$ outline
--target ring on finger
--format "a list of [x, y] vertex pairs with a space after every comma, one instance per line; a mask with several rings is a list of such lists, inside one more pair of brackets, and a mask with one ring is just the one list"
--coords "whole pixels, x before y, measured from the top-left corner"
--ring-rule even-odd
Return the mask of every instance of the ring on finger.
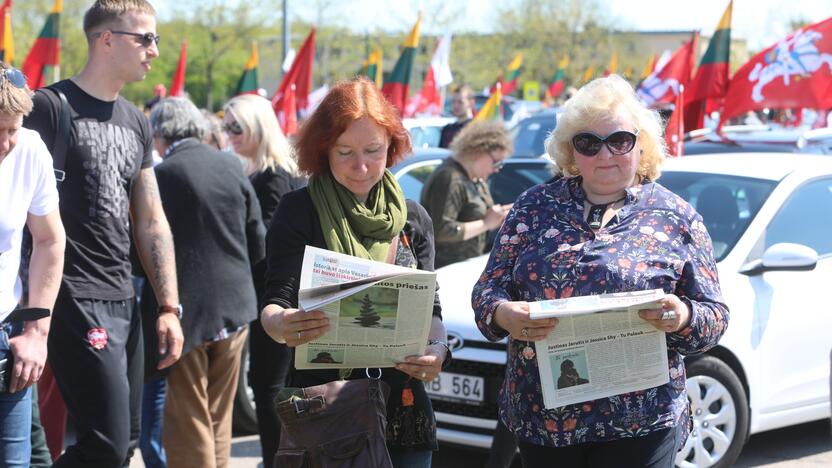
[[661, 317], [661, 320], [674, 320], [676, 317], [676, 312], [672, 310], [668, 310], [670, 311], [664, 311]]
[[421, 374], [421, 379], [424, 380], [425, 380], [427, 375], [426, 372], [422, 371]]
[[521, 336], [526, 337], [528, 336], [528, 329], [524, 327], [524, 328], [521, 329]]
[[300, 340], [301, 340], [302, 331], [300, 330], [298, 330], [297, 333], [297, 339]]

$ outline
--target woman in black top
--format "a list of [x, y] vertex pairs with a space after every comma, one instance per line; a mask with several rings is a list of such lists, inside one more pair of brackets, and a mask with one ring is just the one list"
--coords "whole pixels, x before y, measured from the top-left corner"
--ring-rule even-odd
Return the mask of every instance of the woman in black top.
[[[300, 168], [312, 174], [308, 187], [287, 194], [275, 215], [267, 237], [268, 272], [261, 320], [266, 331], [271, 337], [292, 347], [313, 341], [327, 332], [331, 326], [325, 314], [319, 311], [299, 311], [298, 291], [304, 247], [309, 245], [367, 258], [428, 270], [433, 268], [433, 239], [430, 218], [416, 202], [405, 201], [398, 183], [387, 169], [410, 150], [409, 138], [396, 112], [369, 80], [358, 78], [335, 85], [302, 129], [297, 143]], [[437, 449], [435, 419], [423, 383], [438, 376], [448, 348], [442, 343], [426, 344], [424, 355], [410, 357], [394, 369], [383, 369], [382, 378], [392, 388], [387, 404], [387, 446], [395, 467], [429, 467], [432, 451]], [[339, 380], [338, 369], [293, 370], [290, 375], [291, 386], [303, 387]], [[435, 300], [429, 340], [444, 341], [446, 335], [439, 305]], [[356, 369], [347, 379], [365, 377], [365, 369]]]
[[[234, 150], [244, 161], [244, 170], [252, 184], [261, 207], [263, 223], [267, 228], [283, 195], [305, 185], [305, 180], [299, 176], [292, 149], [282, 132], [269, 101], [257, 95], [241, 95], [230, 100], [224, 107], [223, 127]], [[249, 347], [250, 365], [250, 384], [254, 393], [264, 466], [269, 466], [277, 449], [280, 433], [280, 426], [273, 402], [279, 390], [285, 386], [290, 364], [291, 352], [285, 345], [269, 339], [258, 320], [251, 322]], [[255, 265], [252, 272], [258, 300], [263, 296], [266, 266], [263, 260]]]

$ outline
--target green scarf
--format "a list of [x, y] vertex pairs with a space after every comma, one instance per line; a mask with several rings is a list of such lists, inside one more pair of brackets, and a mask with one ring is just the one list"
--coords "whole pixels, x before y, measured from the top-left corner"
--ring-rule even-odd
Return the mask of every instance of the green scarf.
[[405, 224], [407, 213], [404, 195], [397, 181], [389, 170], [385, 170], [382, 180], [373, 187], [368, 195], [366, 204], [359, 203], [355, 195], [335, 180], [331, 173], [311, 177], [308, 184], [308, 189], [317, 212], [328, 249], [353, 256], [382, 262], [386, 261], [391, 240], [401, 231]]

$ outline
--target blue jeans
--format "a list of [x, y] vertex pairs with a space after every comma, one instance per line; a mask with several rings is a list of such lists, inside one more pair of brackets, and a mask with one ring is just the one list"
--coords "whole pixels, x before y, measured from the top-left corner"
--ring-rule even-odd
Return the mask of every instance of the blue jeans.
[[[31, 455], [31, 422], [32, 414], [31, 387], [15, 393], [0, 393], [0, 466], [12, 468], [29, 467]], [[22, 332], [22, 323], [5, 325], [0, 332], [0, 360], [10, 357], [9, 348], [9, 338], [18, 335]], [[10, 366], [6, 372], [13, 372]]]
[[139, 446], [145, 466], [149, 468], [166, 468], [166, 457], [162, 445], [162, 432], [164, 405], [166, 393], [165, 378], [156, 380], [145, 383], [143, 390], [141, 434], [139, 442]]
[[394, 468], [431, 468], [432, 454], [433, 452], [429, 450], [410, 450], [392, 449], [388, 447], [388, 449], [391, 459]]

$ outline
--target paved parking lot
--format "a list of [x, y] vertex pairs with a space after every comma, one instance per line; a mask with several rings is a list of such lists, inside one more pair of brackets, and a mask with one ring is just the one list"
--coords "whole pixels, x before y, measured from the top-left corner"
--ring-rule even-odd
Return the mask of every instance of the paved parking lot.
[[[828, 467], [832, 466], [832, 438], [830, 434], [830, 419], [759, 434], [751, 437], [735, 467], [740, 468], [760, 467], [773, 468], [797, 468]], [[443, 446], [435, 456], [433, 468], [453, 468], [461, 466], [478, 467], [483, 465], [487, 457], [486, 453]], [[230, 468], [261, 468], [259, 442], [256, 436], [234, 438]], [[132, 461], [130, 468], [145, 468], [138, 455]], [[520, 467], [519, 461], [515, 466]]]

